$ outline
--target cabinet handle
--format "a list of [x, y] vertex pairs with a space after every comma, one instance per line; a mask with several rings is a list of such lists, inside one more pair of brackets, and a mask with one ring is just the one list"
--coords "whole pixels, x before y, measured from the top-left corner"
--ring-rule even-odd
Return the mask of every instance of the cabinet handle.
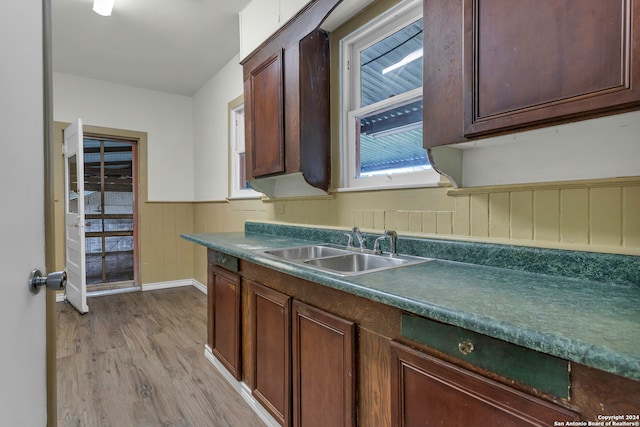
[[458, 346], [459, 351], [463, 354], [466, 355], [470, 354], [474, 350], [474, 346], [472, 342], [470, 340], [466, 340], [459, 343]]

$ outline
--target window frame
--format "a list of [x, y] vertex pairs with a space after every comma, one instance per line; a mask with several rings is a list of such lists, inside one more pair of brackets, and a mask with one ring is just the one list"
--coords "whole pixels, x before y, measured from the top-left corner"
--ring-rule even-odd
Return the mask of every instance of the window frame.
[[[244, 103], [240, 103], [235, 105], [229, 104], [229, 161], [230, 165], [229, 170], [229, 199], [237, 199], [258, 198], [262, 197], [262, 193], [256, 191], [250, 188], [242, 189], [240, 185], [240, 179], [241, 163], [245, 159], [241, 156], [245, 153], [244, 110], [245, 112]], [[237, 122], [241, 116], [242, 123]], [[246, 164], [245, 166], [245, 175], [246, 173]]]
[[372, 112], [412, 99], [421, 99], [423, 87], [417, 88], [385, 100], [361, 108], [360, 69], [360, 52], [423, 17], [422, 1], [412, 0], [392, 8], [342, 39], [340, 43], [341, 107], [341, 187], [338, 191], [369, 189], [437, 186], [440, 181], [440, 175], [429, 165], [426, 170], [364, 177], [357, 177], [358, 159], [356, 128], [357, 118]]

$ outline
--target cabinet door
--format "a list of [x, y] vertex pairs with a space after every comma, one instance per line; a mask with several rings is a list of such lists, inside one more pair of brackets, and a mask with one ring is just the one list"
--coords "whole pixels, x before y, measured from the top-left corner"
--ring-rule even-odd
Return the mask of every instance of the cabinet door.
[[425, 147], [465, 141], [471, 138], [589, 118], [640, 108], [640, 26], [636, 24], [640, 16], [640, 2], [609, 0], [527, 0], [515, 2], [508, 0], [432, 0], [424, 2], [424, 97], [425, 101], [424, 122]]
[[251, 130], [247, 149], [251, 150], [251, 156], [250, 171], [251, 177], [257, 177], [271, 175], [285, 172], [285, 156], [283, 126], [284, 122], [283, 115], [283, 78], [282, 49], [250, 71], [250, 84]]
[[640, 101], [640, 74], [632, 71], [640, 62], [629, 48], [629, 43], [637, 45], [640, 41], [637, 28], [632, 31], [632, 7], [638, 10], [638, 5], [620, 1], [586, 0], [531, 0], [518, 2], [516, 7], [511, 0], [465, 1], [464, 15], [471, 13], [472, 19], [466, 21], [465, 36], [465, 72], [473, 86], [465, 88], [465, 136], [524, 123], [552, 119], [556, 117], [611, 107]]
[[355, 426], [355, 390], [354, 333], [355, 327], [353, 323], [297, 301], [293, 301], [293, 346], [292, 350], [293, 364], [293, 417], [295, 426], [314, 427]]
[[240, 276], [217, 266], [211, 266], [208, 283], [208, 298], [210, 310], [208, 322], [209, 344], [213, 353], [218, 359], [236, 379], [241, 380], [240, 357], [240, 345], [241, 341], [240, 330]]
[[252, 365], [253, 371], [251, 388], [253, 396], [284, 426], [289, 426], [291, 422], [291, 407], [290, 332], [291, 328], [290, 305], [290, 298], [286, 295], [253, 282], [248, 281], [251, 301], [251, 325]]
[[391, 367], [392, 425], [399, 426], [449, 425], [453, 426], [498, 425], [507, 427], [536, 426], [553, 426], [555, 421], [577, 420], [576, 414], [556, 406], [450, 364], [400, 344], [391, 342]]

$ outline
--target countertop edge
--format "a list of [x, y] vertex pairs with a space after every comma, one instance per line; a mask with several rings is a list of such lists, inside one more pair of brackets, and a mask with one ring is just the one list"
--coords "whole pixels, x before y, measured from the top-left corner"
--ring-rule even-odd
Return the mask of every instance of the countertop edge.
[[[193, 234], [181, 234], [181, 238], [192, 242], [289, 275], [318, 283], [325, 286], [397, 308], [413, 314], [450, 324], [537, 351], [635, 380], [640, 382], [640, 359], [599, 346], [540, 332], [492, 319], [435, 305], [425, 301], [417, 301], [412, 299], [365, 287], [349, 281], [348, 277], [333, 276], [313, 270], [302, 268], [293, 263], [278, 260], [264, 256], [249, 249], [238, 249], [231, 246], [202, 239]], [[321, 243], [308, 240], [300, 240], [300, 244]]]

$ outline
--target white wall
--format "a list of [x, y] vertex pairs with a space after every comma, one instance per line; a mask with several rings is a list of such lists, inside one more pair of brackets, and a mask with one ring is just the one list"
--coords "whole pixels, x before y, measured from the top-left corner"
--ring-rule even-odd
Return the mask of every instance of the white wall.
[[640, 111], [627, 113], [511, 134], [470, 143], [460, 144], [465, 147], [463, 154], [463, 186], [485, 186], [507, 184], [610, 178], [636, 176], [640, 176]]
[[194, 184], [193, 165], [193, 105], [191, 97], [182, 96], [122, 85], [61, 73], [54, 73], [53, 80], [54, 121], [69, 122], [80, 116], [86, 125], [98, 126], [144, 132], [148, 133], [148, 198], [153, 201], [192, 201]]
[[193, 152], [194, 178], [194, 201], [203, 201], [224, 200], [228, 195], [228, 103], [243, 94], [243, 85], [242, 68], [239, 63], [239, 57], [236, 55], [214, 76], [197, 92], [193, 99], [194, 113], [194, 147]]

